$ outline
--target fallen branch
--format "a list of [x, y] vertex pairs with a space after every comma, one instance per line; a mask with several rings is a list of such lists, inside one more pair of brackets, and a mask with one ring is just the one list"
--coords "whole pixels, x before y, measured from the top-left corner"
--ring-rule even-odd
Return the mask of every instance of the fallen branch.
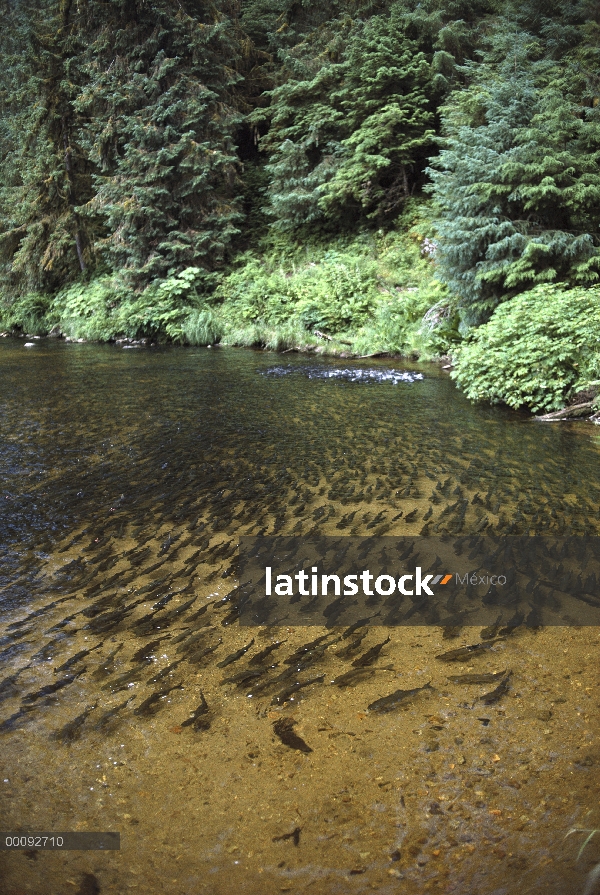
[[591, 401], [564, 408], [560, 410], [535, 417], [536, 421], [555, 421], [571, 419], [576, 419], [584, 417], [591, 413], [593, 410], [594, 401]]

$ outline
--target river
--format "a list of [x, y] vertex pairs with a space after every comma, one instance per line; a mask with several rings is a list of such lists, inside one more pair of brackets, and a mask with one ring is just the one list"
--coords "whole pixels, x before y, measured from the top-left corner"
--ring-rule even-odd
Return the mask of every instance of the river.
[[[594, 536], [600, 532], [599, 430], [588, 423], [540, 424], [507, 409], [470, 405], [435, 365], [408, 366], [389, 359], [337, 360], [230, 349], [131, 349], [43, 340], [27, 350], [19, 340], [0, 341], [0, 672], [1, 824], [3, 831], [120, 831], [121, 850], [64, 851], [25, 847], [0, 851], [1, 895], [59, 895], [138, 891], [176, 895], [247, 893], [451, 893], [486, 895], [580, 893], [600, 853], [595, 837], [577, 857], [588, 831], [599, 825], [600, 748], [598, 742], [600, 627], [519, 627], [479, 657], [446, 666], [435, 655], [479, 640], [479, 627], [451, 632], [435, 626], [365, 627], [346, 657], [342, 630], [295, 626], [245, 628], [236, 623], [235, 603], [237, 540], [246, 535], [418, 536], [464, 500], [463, 530]], [[329, 633], [309, 672], [316, 681], [279, 705], [276, 686], [253, 694], [253, 684], [229, 679], [243, 668], [275, 676], [296, 648]], [[508, 692], [493, 706], [480, 701], [491, 685], [449, 683], [449, 674], [492, 673], [512, 670]], [[389, 637], [372, 672], [346, 688], [333, 684], [359, 654]], [[432, 687], [386, 715], [367, 711], [368, 705], [398, 687], [415, 688], [431, 682]], [[306, 749], [284, 742], [281, 719], [305, 743]], [[274, 643], [270, 656], [252, 665], [252, 657]], [[246, 656], [224, 662], [253, 639]]]

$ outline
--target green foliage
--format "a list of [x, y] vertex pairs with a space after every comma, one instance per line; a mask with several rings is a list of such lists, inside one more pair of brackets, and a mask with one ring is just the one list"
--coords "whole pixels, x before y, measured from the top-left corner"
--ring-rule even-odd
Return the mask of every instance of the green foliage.
[[113, 269], [122, 271], [135, 286], [144, 285], [198, 263], [213, 271], [222, 262], [241, 215], [232, 134], [241, 117], [227, 100], [239, 76], [235, 73], [236, 51], [230, 22], [209, 2], [172, 3], [167, 0], [138, 5], [122, 0], [107, 3], [86, 2], [86, 28], [90, 39], [82, 60], [87, 79], [73, 105], [89, 121], [84, 130], [84, 147], [96, 167], [93, 197], [81, 210], [89, 219], [101, 222], [106, 233], [96, 246]]
[[[457, 339], [455, 310], [444, 286], [434, 278], [434, 270], [427, 253], [422, 250], [424, 234], [429, 226], [425, 216], [418, 217], [409, 237], [403, 231], [416, 216], [413, 208], [410, 216], [401, 222], [402, 230], [372, 237], [330, 241], [328, 249], [315, 245], [297, 249], [292, 242], [279, 241], [276, 248], [260, 258], [248, 254], [245, 264], [225, 277], [211, 300], [224, 326], [223, 341], [228, 344], [259, 345], [277, 350], [316, 347], [323, 353], [390, 351], [405, 354], [414, 352], [430, 357], [445, 353], [451, 343]], [[329, 341], [314, 333], [323, 333], [333, 340]]]
[[73, 339], [107, 341], [121, 334], [118, 309], [119, 303], [125, 296], [123, 286], [110, 276], [105, 276], [87, 283], [76, 283], [60, 291], [52, 302], [47, 315], [49, 323], [58, 326], [63, 334]]
[[349, 252], [331, 250], [322, 254], [321, 258], [301, 265], [283, 266], [274, 259], [252, 258], [242, 267], [228, 276], [217, 291], [216, 296], [225, 302], [223, 310], [228, 319], [241, 323], [254, 323], [259, 321], [268, 325], [278, 325], [293, 319], [295, 326], [308, 330], [320, 329], [332, 333], [358, 325], [366, 319], [378, 297], [378, 273], [375, 261]]
[[323, 220], [343, 226], [345, 217], [384, 218], [397, 214], [417, 182], [431, 138], [432, 110], [427, 94], [430, 84], [430, 68], [416, 44], [404, 36], [403, 19], [404, 7], [397, 3], [388, 15], [335, 23], [312, 46], [300, 47], [297, 53], [286, 57], [289, 79], [272, 91], [269, 111], [253, 116], [258, 122], [268, 114], [271, 128], [260, 145], [271, 154], [267, 168], [271, 180], [269, 192], [275, 225], [288, 230]]
[[[187, 268], [179, 274], [153, 284], [140, 293], [134, 293], [122, 279], [107, 275], [85, 283], [74, 284], [58, 293], [53, 300], [47, 315], [49, 324], [57, 324], [64, 334], [72, 338], [83, 338], [89, 340], [108, 341], [119, 336], [137, 338], [142, 336], [179, 342], [201, 339], [202, 333], [210, 330], [210, 318], [194, 315], [193, 311], [199, 311], [205, 301], [199, 291], [206, 285], [206, 273], [198, 268]], [[199, 341], [194, 344], [209, 344]], [[217, 339], [211, 338], [210, 344]]]
[[223, 326], [213, 309], [206, 307], [205, 308], [193, 310], [182, 322], [180, 331], [184, 341], [188, 344], [198, 346], [203, 346], [216, 344], [220, 342], [223, 335]]
[[572, 389], [585, 386], [590, 379], [594, 379], [600, 363], [600, 287], [564, 289], [548, 285], [541, 285], [499, 306], [486, 324], [476, 329], [457, 353], [457, 363], [452, 375], [471, 400], [506, 404], [515, 408], [528, 408], [535, 412], [559, 409]]
[[[431, 171], [434, 198], [439, 205], [437, 266], [442, 279], [460, 299], [466, 324], [476, 324], [486, 319], [497, 304], [538, 283], [563, 282], [574, 285], [598, 282], [600, 275], [600, 109], [581, 107], [576, 96], [582, 84], [542, 61], [531, 61], [542, 50], [525, 35], [512, 35], [512, 56], [499, 66], [493, 62], [470, 69], [475, 75], [471, 88], [458, 93], [446, 107], [444, 148]], [[508, 40], [505, 30], [496, 38], [495, 53]]]
[[38, 293], [28, 293], [7, 304], [0, 304], [0, 329], [11, 331], [18, 330], [26, 334], [37, 335], [44, 335], [48, 330], [46, 317], [50, 303], [48, 296]]

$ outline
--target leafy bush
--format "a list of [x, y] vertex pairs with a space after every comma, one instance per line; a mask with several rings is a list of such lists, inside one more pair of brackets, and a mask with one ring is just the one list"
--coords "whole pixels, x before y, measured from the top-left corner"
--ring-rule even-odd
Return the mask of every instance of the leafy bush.
[[207, 274], [199, 268], [190, 267], [178, 274], [150, 285], [140, 294], [129, 293], [119, 307], [120, 332], [130, 337], [142, 335], [158, 338], [166, 337], [176, 342], [186, 341], [185, 330], [192, 311], [199, 310], [204, 301], [199, 292], [199, 288], [204, 288], [207, 283]]
[[488, 323], [480, 326], [457, 352], [457, 364], [452, 376], [471, 400], [504, 403], [514, 408], [526, 407], [535, 412], [555, 410], [563, 406], [570, 391], [583, 386], [591, 379], [596, 378], [600, 363], [600, 287], [563, 290], [556, 286], [541, 285], [497, 307]]
[[39, 293], [28, 293], [5, 305], [0, 305], [0, 329], [13, 330], [18, 329], [27, 334], [42, 335], [48, 331], [46, 316], [50, 302], [49, 297]]
[[190, 320], [191, 312], [201, 306], [204, 301], [198, 290], [206, 287], [206, 273], [198, 268], [188, 268], [180, 273], [148, 287], [141, 293], [133, 293], [118, 277], [103, 276], [89, 282], [76, 284], [58, 293], [52, 302], [48, 316], [49, 322], [58, 324], [64, 333], [73, 338], [84, 338], [90, 340], [107, 341], [121, 335], [133, 338], [143, 335], [180, 341], [186, 341], [186, 328], [198, 326], [198, 319]]
[[79, 283], [62, 290], [55, 296], [48, 313], [49, 323], [59, 325], [62, 332], [71, 338], [103, 341], [107, 341], [120, 333], [117, 309], [119, 300], [122, 296], [122, 288], [113, 277], [104, 276], [87, 283]]
[[244, 266], [227, 277], [216, 294], [224, 301], [223, 313], [232, 323], [247, 324], [260, 321], [268, 325], [278, 326], [292, 320], [294, 326], [310, 331], [321, 329], [331, 333], [350, 326], [360, 325], [369, 315], [378, 297], [378, 269], [375, 261], [350, 252], [332, 251], [324, 252], [319, 259], [299, 266], [292, 264], [279, 264], [273, 259], [250, 258]]

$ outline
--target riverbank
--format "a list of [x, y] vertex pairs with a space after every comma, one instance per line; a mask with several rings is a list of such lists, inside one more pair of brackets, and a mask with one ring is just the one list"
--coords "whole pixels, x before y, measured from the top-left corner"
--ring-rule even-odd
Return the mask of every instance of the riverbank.
[[597, 400], [600, 377], [600, 287], [570, 288], [563, 284], [542, 285], [506, 299], [479, 326], [468, 326], [461, 303], [436, 277], [436, 248], [427, 218], [414, 215], [396, 230], [301, 244], [291, 240], [265, 243], [261, 250], [240, 255], [228, 270], [217, 277], [199, 268], [188, 268], [137, 293], [129, 289], [123, 275], [106, 275], [70, 286], [54, 295], [31, 294], [9, 301], [0, 295], [0, 330], [34, 341], [37, 336], [61, 336], [67, 341], [113, 342], [130, 348], [149, 343], [204, 347], [220, 345], [348, 358], [388, 356], [415, 361], [452, 360], [452, 378], [470, 400], [548, 414], [577, 403], [576, 395], [586, 392], [591, 416], [600, 411]]

